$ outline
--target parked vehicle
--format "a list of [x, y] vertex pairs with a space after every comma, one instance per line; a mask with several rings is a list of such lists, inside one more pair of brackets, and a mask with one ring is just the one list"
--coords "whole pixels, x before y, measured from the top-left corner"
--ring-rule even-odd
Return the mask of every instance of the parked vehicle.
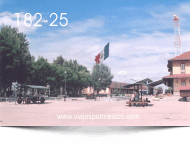
[[43, 96], [40, 92], [42, 90], [46, 90], [50, 88], [43, 86], [27, 85], [20, 85], [19, 91], [18, 92], [20, 93], [17, 93], [17, 103], [19, 104], [24, 103], [22, 104], [26, 103], [24, 104], [37, 103], [43, 103], [45, 102], [45, 98]]

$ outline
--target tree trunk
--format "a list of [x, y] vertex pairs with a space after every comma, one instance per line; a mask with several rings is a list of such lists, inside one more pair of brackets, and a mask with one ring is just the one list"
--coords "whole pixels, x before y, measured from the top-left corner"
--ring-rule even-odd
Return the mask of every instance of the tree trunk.
[[4, 95], [5, 98], [6, 86], [3, 87], [4, 91], [3, 93]]

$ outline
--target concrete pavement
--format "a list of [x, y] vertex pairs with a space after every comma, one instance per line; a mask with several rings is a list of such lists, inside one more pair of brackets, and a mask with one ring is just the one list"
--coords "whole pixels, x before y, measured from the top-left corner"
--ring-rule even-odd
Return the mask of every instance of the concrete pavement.
[[[124, 100], [118, 101], [110, 100], [107, 98], [102, 98], [96, 101], [92, 100], [87, 100], [84, 98], [78, 98], [74, 101], [72, 101], [72, 98], [67, 98], [66, 102], [63, 101], [63, 99], [59, 100], [48, 100], [43, 104], [19, 104], [15, 105], [14, 102], [0, 102], [0, 125], [3, 126], [190, 126], [190, 102], [184, 102], [177, 100], [181, 97], [175, 96], [171, 97], [165, 97], [159, 101], [152, 101], [152, 97], [148, 97], [151, 101], [148, 106], [142, 107], [137, 107], [135, 106], [129, 107]], [[93, 115], [100, 116], [107, 115], [114, 116], [121, 115], [125, 116], [134, 115], [138, 115], [140, 119], [116, 119], [112, 118], [96, 119], [89, 119], [89, 115]], [[73, 119], [58, 119], [58, 115], [69, 115]], [[82, 120], [74, 117], [83, 116], [88, 115], [87, 119]]]

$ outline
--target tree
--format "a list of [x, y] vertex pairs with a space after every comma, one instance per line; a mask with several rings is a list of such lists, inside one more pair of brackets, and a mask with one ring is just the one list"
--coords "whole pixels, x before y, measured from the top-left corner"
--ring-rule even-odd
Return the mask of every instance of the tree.
[[66, 70], [67, 74], [66, 78], [67, 84], [67, 92], [74, 94], [80, 94], [82, 93], [82, 89], [87, 87], [91, 85], [91, 78], [90, 73], [87, 69], [87, 68], [81, 65], [80, 66], [78, 62], [76, 61], [78, 60], [71, 60], [67, 61], [68, 60], [64, 61], [63, 66]]
[[28, 47], [29, 44], [26, 38], [26, 35], [22, 34], [24, 33], [19, 33], [18, 29], [16, 28], [11, 28], [11, 26], [4, 26], [4, 24], [1, 28], [0, 35], [0, 55], [1, 73], [2, 78], [1, 79], [2, 86], [6, 92], [7, 87], [10, 91], [11, 89], [11, 85], [13, 81], [18, 81], [18, 83], [26, 83], [28, 78], [30, 77], [31, 65], [32, 57], [30, 54]]
[[82, 69], [82, 70], [78, 72], [79, 80], [79, 91], [81, 95], [81, 93], [83, 88], [86, 88], [90, 86], [91, 76], [90, 77], [90, 72], [84, 69]]
[[50, 65], [47, 61], [47, 59], [45, 59], [41, 56], [42, 57], [39, 57], [37, 61], [33, 63], [33, 69], [32, 73], [31, 84], [38, 85], [46, 86], [47, 85], [49, 80], [48, 79], [50, 76], [51, 69]]
[[53, 92], [54, 92], [56, 88], [58, 91], [59, 92], [61, 85], [62, 87], [64, 82], [65, 76], [65, 70], [61, 65], [52, 63], [51, 65], [50, 63], [50, 70], [48, 78], [47, 76], [47, 80], [48, 84], [52, 87], [50, 87]]
[[169, 93], [171, 93], [173, 89], [170, 87], [168, 89]]
[[53, 61], [54, 64], [58, 64], [62, 66], [64, 65], [62, 64], [66, 61], [65, 60], [61, 55], [57, 57], [56, 60]]
[[114, 76], [111, 74], [111, 70], [107, 65], [103, 64], [96, 64], [93, 66], [92, 73], [92, 78], [94, 89], [95, 90], [96, 90], [99, 95], [99, 92], [101, 89], [106, 90], [106, 88], [110, 86], [111, 83]]

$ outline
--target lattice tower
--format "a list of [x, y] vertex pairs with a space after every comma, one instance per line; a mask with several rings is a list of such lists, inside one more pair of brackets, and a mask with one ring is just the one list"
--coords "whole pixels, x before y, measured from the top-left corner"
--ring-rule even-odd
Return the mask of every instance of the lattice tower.
[[182, 54], [181, 44], [180, 33], [179, 18], [177, 15], [174, 15], [173, 22], [174, 20], [174, 34], [175, 38], [174, 38], [175, 52], [175, 56], [177, 56], [181, 54]]

